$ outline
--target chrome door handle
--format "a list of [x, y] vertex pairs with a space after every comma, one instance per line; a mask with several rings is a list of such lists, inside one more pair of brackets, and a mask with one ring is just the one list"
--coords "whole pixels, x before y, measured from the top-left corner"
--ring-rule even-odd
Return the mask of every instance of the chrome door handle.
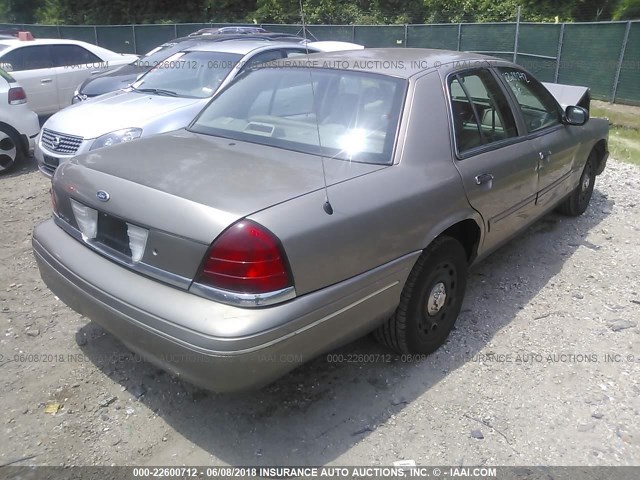
[[46, 79], [41, 79], [41, 84], [45, 84], [53, 82], [51, 78], [44, 78]]
[[551, 153], [551, 151], [543, 152], [541, 151], [540, 150], [539, 155], [540, 160], [548, 162], [550, 161]]
[[481, 185], [485, 183], [491, 183], [494, 178], [493, 174], [486, 173], [485, 174], [477, 175], [475, 179], [477, 185]]

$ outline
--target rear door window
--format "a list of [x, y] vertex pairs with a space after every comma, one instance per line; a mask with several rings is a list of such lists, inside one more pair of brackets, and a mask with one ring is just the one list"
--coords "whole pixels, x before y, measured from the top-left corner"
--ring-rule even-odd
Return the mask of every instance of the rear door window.
[[51, 45], [51, 49], [55, 66], [59, 67], [88, 64], [99, 64], [102, 60], [98, 57], [83, 47], [76, 45]]
[[38, 46], [28, 46], [15, 49], [2, 56], [0, 61], [11, 64], [13, 71], [21, 71], [53, 68], [53, 63], [50, 51], [49, 46], [45, 45], [40, 45]]
[[449, 82], [450, 97], [457, 149], [460, 154], [478, 147], [503, 141], [518, 136], [516, 124], [511, 108], [497, 81], [487, 69], [480, 69], [456, 74], [450, 77]]

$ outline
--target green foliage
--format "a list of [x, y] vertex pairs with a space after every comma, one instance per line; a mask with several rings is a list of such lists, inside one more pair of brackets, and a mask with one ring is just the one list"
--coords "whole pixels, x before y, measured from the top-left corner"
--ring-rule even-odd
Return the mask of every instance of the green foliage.
[[42, 0], [1, 0], [0, 5], [0, 20], [7, 23], [34, 23], [36, 20], [36, 11], [42, 2]]
[[[521, 6], [521, 21], [587, 21], [616, 19], [620, 20], [640, 18], [640, 0], [303, 0], [305, 19], [309, 24], [369, 24], [515, 21], [517, 6]], [[50, 0], [0, 0], [0, 22], [11, 23], [78, 24], [117, 24], [185, 22], [210, 23], [252, 22], [261, 23], [301, 23], [299, 0]]]
[[621, 0], [617, 5], [614, 11], [613, 16], [613, 20], [629, 20], [640, 19], [640, 0]]
[[[305, 21], [310, 24], [373, 24], [396, 23], [421, 23], [424, 19], [424, 0], [375, 0], [371, 1], [361, 0], [304, 0], [303, 5]], [[249, 19], [254, 19], [259, 23], [301, 23], [301, 17], [299, 0], [257, 0], [257, 10], [249, 15]]]

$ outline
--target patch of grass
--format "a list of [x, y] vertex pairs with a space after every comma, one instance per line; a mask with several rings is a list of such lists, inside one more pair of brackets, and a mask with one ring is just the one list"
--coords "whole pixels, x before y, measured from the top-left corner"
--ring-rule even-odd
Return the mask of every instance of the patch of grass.
[[609, 150], [612, 158], [637, 165], [640, 165], [640, 107], [635, 107], [623, 105], [611, 104], [604, 102], [593, 101], [590, 114], [594, 117], [608, 117], [610, 126], [609, 139]]

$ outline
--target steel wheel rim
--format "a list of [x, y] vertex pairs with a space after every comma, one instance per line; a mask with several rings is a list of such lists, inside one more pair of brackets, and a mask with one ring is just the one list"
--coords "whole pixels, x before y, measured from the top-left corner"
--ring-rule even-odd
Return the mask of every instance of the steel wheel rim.
[[0, 172], [9, 169], [14, 163], [16, 159], [17, 155], [17, 147], [15, 143], [11, 137], [4, 132], [0, 132]]
[[450, 307], [454, 303], [456, 290], [458, 285], [458, 274], [455, 265], [451, 262], [443, 262], [434, 269], [433, 279], [426, 291], [422, 303], [422, 311], [418, 323], [418, 335], [425, 340], [430, 340], [438, 331], [447, 330], [443, 328], [447, 322], [451, 321], [452, 317], [450, 311]]
[[592, 165], [589, 161], [586, 166], [580, 181], [580, 185], [579, 202], [582, 206], [587, 199], [592, 186]]

